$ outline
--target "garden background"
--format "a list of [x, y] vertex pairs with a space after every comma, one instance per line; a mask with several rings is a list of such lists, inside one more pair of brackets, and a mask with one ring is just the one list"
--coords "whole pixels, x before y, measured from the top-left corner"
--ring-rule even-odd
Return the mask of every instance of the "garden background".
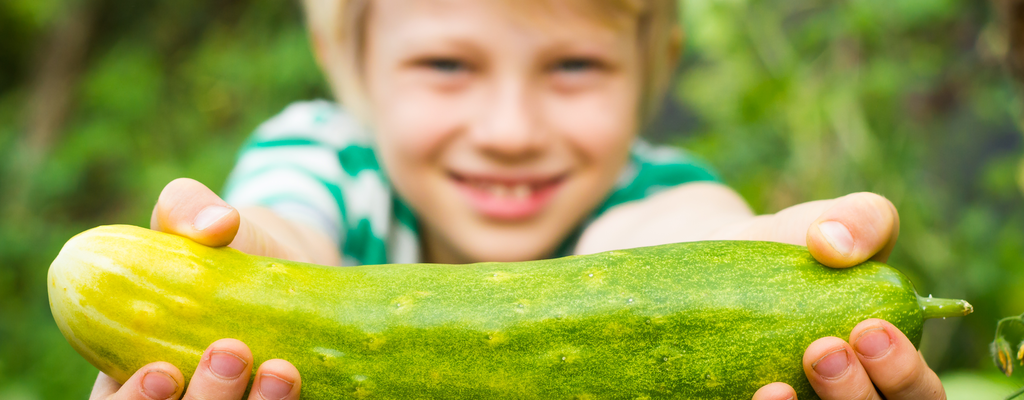
[[[993, 398], [1022, 383], [1019, 379], [1000, 380], [987, 349], [999, 317], [1024, 313], [1024, 104], [1004, 62], [1010, 43], [1004, 7], [1018, 0], [686, 0], [682, 8], [687, 32], [687, 50], [664, 113], [646, 134], [651, 140], [682, 146], [711, 162], [757, 211], [769, 214], [794, 203], [863, 191], [877, 192], [893, 200], [901, 215], [901, 238], [889, 262], [909, 274], [922, 294], [969, 299], [976, 311], [971, 317], [928, 322], [921, 352], [950, 387], [950, 397]], [[298, 3], [278, 0], [5, 0], [0, 3], [0, 400], [87, 398], [96, 371], [65, 342], [50, 315], [44, 282], [48, 266], [68, 237], [101, 224], [124, 223], [148, 226], [150, 211], [164, 183], [186, 175], [219, 190], [243, 140], [259, 124], [294, 101], [330, 96], [309, 50]]]

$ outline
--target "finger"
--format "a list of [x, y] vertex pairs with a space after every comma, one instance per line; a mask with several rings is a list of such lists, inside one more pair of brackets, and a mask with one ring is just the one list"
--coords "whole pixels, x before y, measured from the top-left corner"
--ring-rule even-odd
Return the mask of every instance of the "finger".
[[171, 364], [164, 362], [154, 362], [141, 368], [126, 381], [115, 393], [107, 395], [104, 399], [111, 400], [158, 400], [177, 399], [184, 387], [184, 378], [180, 371]]
[[301, 380], [298, 370], [291, 364], [286, 361], [278, 359], [273, 359], [265, 362], [258, 368], [253, 385], [253, 389], [250, 393], [249, 400], [298, 400], [301, 387]]
[[[268, 232], [286, 230], [288, 226], [275, 226], [263, 227], [244, 217], [204, 185], [191, 179], [179, 178], [166, 185], [159, 198], [151, 219], [151, 229], [187, 237], [199, 243], [212, 247], [229, 246], [245, 253], [308, 262], [312, 260], [284, 245]], [[246, 210], [247, 215], [265, 221], [271, 219], [272, 211], [258, 207], [253, 207]]]
[[228, 399], [234, 400], [241, 399], [247, 387], [250, 377], [251, 367], [253, 362], [251, 352], [245, 344], [235, 339], [223, 339], [215, 342], [206, 349], [196, 370], [189, 383], [184, 400], [195, 400]]
[[899, 219], [895, 208], [890, 201], [879, 195], [871, 193], [854, 193], [838, 199], [812, 223], [806, 233], [806, 243], [812, 255], [821, 263], [834, 268], [844, 268], [859, 264], [870, 259], [885, 261], [890, 253], [897, 239], [899, 230]]
[[805, 375], [816, 393], [824, 400], [880, 400], [879, 396], [867, 374], [859, 362], [849, 344], [841, 339], [834, 337], [825, 337], [813, 342], [804, 353], [803, 364]]
[[105, 399], [116, 392], [121, 386], [118, 382], [104, 373], [100, 371], [89, 398], [91, 400], [96, 400]]
[[166, 185], [159, 197], [151, 218], [151, 229], [183, 236], [205, 245], [215, 247], [228, 245], [234, 238], [239, 229], [240, 219], [239, 213], [203, 184], [189, 178], [179, 178]]
[[944, 390], [938, 377], [928, 366], [908, 338], [889, 322], [879, 319], [869, 319], [857, 325], [851, 332], [851, 338], [859, 360], [875, 385], [889, 400], [912, 399], [932, 399], [941, 398]]
[[776, 382], [764, 386], [755, 393], [752, 400], [796, 400], [797, 396], [795, 390], [790, 385], [780, 382]]

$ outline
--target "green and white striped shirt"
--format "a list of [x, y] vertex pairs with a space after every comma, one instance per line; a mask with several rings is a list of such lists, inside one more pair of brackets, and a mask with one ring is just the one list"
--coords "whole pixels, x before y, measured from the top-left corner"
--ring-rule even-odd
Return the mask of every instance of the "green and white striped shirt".
[[[241, 149], [237, 163], [229, 177], [224, 193], [225, 201], [236, 207], [257, 205], [269, 208], [284, 218], [318, 228], [330, 235], [342, 252], [344, 266], [358, 265], [420, 262], [420, 247], [416, 215], [392, 188], [377, 158], [372, 133], [334, 103], [323, 101], [293, 103], [278, 115], [260, 125]], [[639, 139], [632, 146], [629, 163], [605, 201], [594, 211], [587, 223], [614, 206], [646, 197], [666, 188], [693, 181], [718, 181], [708, 167], [678, 149], [651, 145]], [[555, 256], [569, 255], [585, 224], [567, 238]]]

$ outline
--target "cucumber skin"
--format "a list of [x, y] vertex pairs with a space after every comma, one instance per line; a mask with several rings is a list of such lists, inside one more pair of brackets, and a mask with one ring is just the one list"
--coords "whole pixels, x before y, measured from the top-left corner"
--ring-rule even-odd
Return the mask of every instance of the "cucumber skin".
[[75, 349], [100, 370], [123, 383], [139, 367], [154, 361], [169, 361], [190, 377], [207, 345], [226, 336], [243, 340], [253, 351], [256, 365], [272, 357], [290, 360], [302, 374], [302, 399], [747, 399], [764, 384], [780, 381], [793, 385], [802, 400], [817, 399], [803, 373], [801, 361], [805, 346], [826, 335], [847, 339], [854, 325], [869, 317], [887, 319], [918, 344], [924, 319], [911, 283], [899, 271], [876, 261], [841, 270], [822, 267], [803, 247], [769, 242], [693, 242], [521, 263], [486, 263], [458, 266], [423, 264], [350, 267], [329, 267], [251, 256], [226, 248], [209, 248], [183, 238], [130, 226], [103, 226], [72, 237], [50, 267], [48, 281], [51, 309], [60, 329]]

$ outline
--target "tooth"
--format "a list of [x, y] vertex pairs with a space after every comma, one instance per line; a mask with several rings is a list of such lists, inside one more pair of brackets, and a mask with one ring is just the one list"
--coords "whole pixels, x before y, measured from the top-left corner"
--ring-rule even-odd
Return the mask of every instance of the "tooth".
[[499, 198], [505, 198], [509, 197], [509, 189], [507, 186], [500, 184], [492, 184], [488, 186], [488, 190], [492, 196]]
[[525, 200], [530, 194], [531, 190], [528, 184], [518, 184], [514, 186], [512, 191], [513, 197], [517, 200]]

